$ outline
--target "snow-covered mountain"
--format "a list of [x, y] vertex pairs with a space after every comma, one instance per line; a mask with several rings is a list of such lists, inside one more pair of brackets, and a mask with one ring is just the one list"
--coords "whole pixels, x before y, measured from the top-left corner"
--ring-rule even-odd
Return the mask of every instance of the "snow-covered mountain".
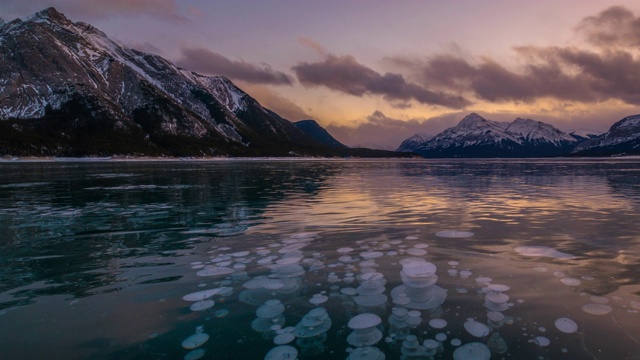
[[548, 124], [528, 119], [517, 118], [510, 123], [491, 121], [475, 113], [467, 115], [457, 126], [445, 130], [439, 134], [421, 143], [413, 151], [426, 157], [529, 157], [554, 156], [567, 153], [577, 144], [578, 140]]
[[226, 78], [219, 76], [204, 76], [179, 68], [160, 56], [144, 53], [118, 44], [101, 31], [84, 22], [73, 22], [53, 8], [48, 8], [28, 18], [0, 23], [0, 154], [77, 156], [122, 154], [127, 155], [285, 155], [290, 153], [303, 154], [341, 155], [305, 134], [290, 122], [264, 107]]
[[422, 134], [414, 134], [414, 135], [404, 140], [397, 149], [396, 151], [403, 152], [413, 152], [422, 144], [433, 137], [432, 135]]
[[595, 138], [580, 143], [573, 151], [573, 155], [588, 156], [606, 156], [629, 155], [640, 155], [640, 114], [625, 117], [613, 124], [607, 132]]

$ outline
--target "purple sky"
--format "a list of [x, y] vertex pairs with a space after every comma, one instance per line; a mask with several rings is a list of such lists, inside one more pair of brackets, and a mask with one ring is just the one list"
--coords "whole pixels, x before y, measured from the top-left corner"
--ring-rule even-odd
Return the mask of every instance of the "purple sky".
[[73, 20], [91, 23], [125, 45], [161, 55], [183, 67], [206, 74], [226, 75], [265, 105], [290, 120], [315, 118], [341, 141], [352, 146], [360, 145], [393, 149], [404, 139], [416, 133], [434, 134], [454, 125], [470, 112], [477, 112], [490, 120], [507, 121], [522, 117], [548, 122], [564, 130], [587, 128], [604, 132], [614, 122], [627, 115], [640, 113], [640, 2], [576, 0], [555, 1], [477, 0], [442, 1], [430, 0], [393, 2], [376, 0], [342, 1], [142, 0], [3, 0], [0, 4], [0, 17], [8, 20], [29, 15], [48, 6], [54, 6]]

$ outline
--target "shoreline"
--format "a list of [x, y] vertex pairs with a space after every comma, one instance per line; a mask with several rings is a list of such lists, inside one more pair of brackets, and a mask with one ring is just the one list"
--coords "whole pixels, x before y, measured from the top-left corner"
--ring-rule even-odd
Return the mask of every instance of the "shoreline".
[[587, 160], [640, 160], [640, 155], [631, 155], [627, 156], [591, 157], [551, 157], [543, 158], [539, 157], [527, 158], [427, 158], [415, 157], [409, 158], [379, 157], [350, 157], [346, 158], [340, 157], [252, 157], [116, 157], [20, 157], [8, 156], [0, 157], [0, 164], [15, 163], [74, 163], [78, 162], [87, 163], [128, 162], [215, 162], [238, 161], [349, 161], [356, 160], [361, 161], [365, 160], [369, 161], [388, 160], [413, 161], [492, 161], [526, 161], [533, 160], [537, 161], [546, 160], [574, 161]]

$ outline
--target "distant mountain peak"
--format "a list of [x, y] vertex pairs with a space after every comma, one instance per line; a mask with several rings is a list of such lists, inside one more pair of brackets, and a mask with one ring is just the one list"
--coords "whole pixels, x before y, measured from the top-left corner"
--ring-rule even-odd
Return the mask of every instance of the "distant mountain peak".
[[613, 124], [610, 130], [610, 131], [614, 131], [623, 129], [628, 128], [637, 128], [640, 124], [640, 114], [635, 114], [637, 115], [631, 115], [624, 118]]
[[66, 16], [53, 7], [49, 7], [34, 14], [34, 15], [27, 19], [28, 21], [39, 20], [43, 20], [62, 24], [67, 25], [72, 23]]
[[348, 148], [347, 146], [341, 143], [331, 135], [321, 126], [315, 120], [311, 119], [301, 120], [293, 123], [295, 127], [299, 129], [307, 135], [320, 143], [324, 145], [333, 147], [338, 148]]
[[459, 124], [462, 125], [468, 125], [480, 123], [485, 122], [488, 120], [476, 113], [470, 113], [470, 114], [466, 116], [461, 120]]

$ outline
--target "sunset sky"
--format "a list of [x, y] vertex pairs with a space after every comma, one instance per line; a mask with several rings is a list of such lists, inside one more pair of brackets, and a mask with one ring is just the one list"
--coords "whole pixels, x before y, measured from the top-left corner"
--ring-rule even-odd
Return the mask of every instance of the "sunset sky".
[[402, 140], [416, 133], [435, 134], [458, 123], [467, 113], [474, 112], [492, 120], [507, 121], [522, 117], [548, 122], [563, 130], [588, 129], [606, 131], [612, 123], [627, 115], [640, 113], [640, 1], [549, 0], [527, 1], [460, 0], [456, 1], [381, 1], [377, 0], [339, 1], [272, 0], [268, 1], [211, 0], [3, 0], [0, 4], [0, 17], [6, 20], [26, 16], [52, 5], [72, 20], [91, 23], [124, 45], [160, 55], [187, 69], [206, 74], [227, 76], [266, 106], [292, 121], [313, 118], [328, 129], [337, 139], [351, 146], [396, 148]]

